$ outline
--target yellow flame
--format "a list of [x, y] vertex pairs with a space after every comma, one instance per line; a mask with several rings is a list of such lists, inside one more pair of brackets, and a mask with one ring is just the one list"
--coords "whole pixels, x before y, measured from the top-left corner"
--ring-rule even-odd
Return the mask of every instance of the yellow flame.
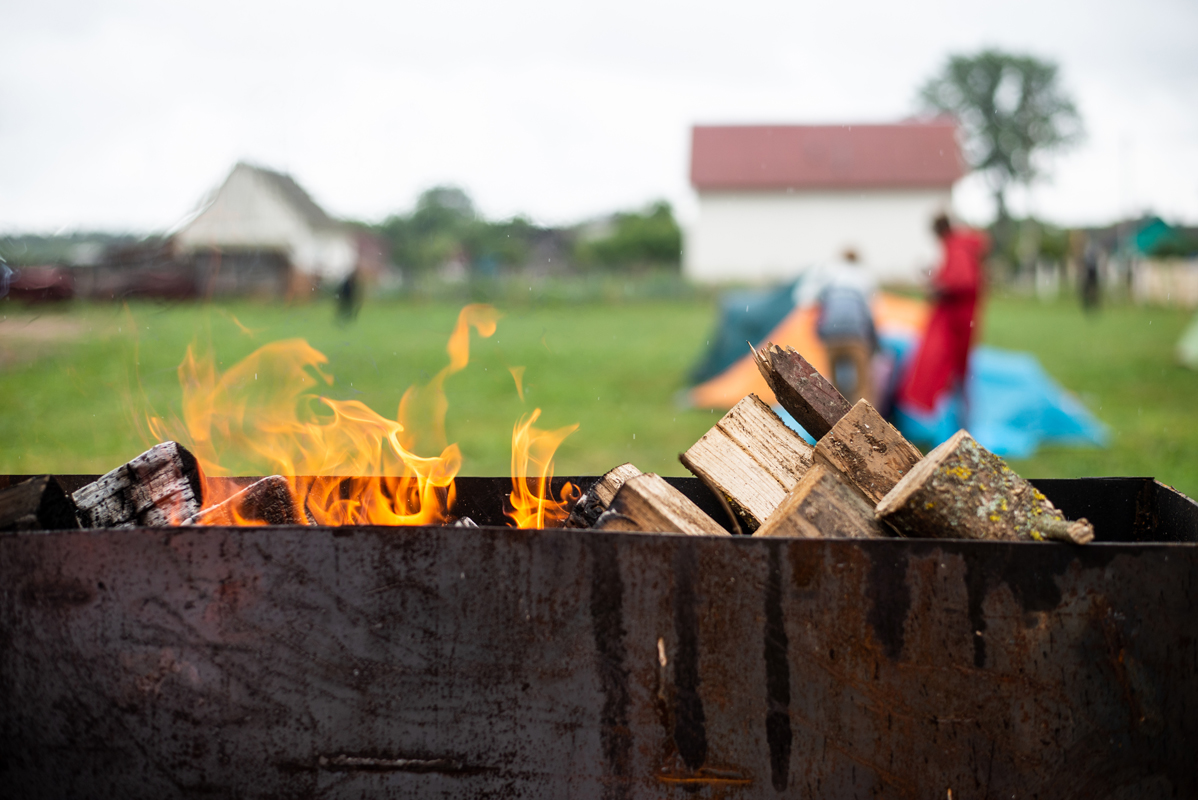
[[[425, 385], [405, 391], [395, 420], [386, 418], [357, 400], [334, 400], [319, 393], [334, 383], [325, 369], [329, 359], [301, 338], [266, 344], [223, 373], [216, 368], [214, 357], [190, 346], [178, 371], [183, 391], [182, 419], [149, 418], [150, 432], [160, 440], [176, 439], [195, 453], [204, 476], [223, 477], [239, 474], [277, 474], [287, 477], [296, 495], [298, 519], [309, 518], [319, 525], [375, 524], [382, 525], [438, 524], [448, 521], [455, 497], [454, 481], [463, 461], [457, 444], [446, 444], [445, 421], [448, 405], [444, 390], [445, 379], [468, 366], [471, 327], [485, 338], [494, 334], [499, 314], [493, 307], [477, 304], [463, 307], [447, 346], [449, 363]], [[519, 527], [542, 527], [560, 522], [578, 491], [566, 483], [560, 500], [550, 497], [554, 451], [578, 425], [546, 432], [532, 426], [541, 413], [539, 408], [517, 424], [513, 436], [511, 517]], [[235, 500], [215, 524], [263, 525], [252, 509]], [[236, 490], [229, 483], [207, 480], [206, 507], [223, 502]], [[523, 368], [514, 368], [518, 391], [522, 386]], [[416, 452], [439, 452], [437, 456], [420, 456]]]
[[525, 366], [517, 366], [508, 368], [515, 382], [519, 398], [523, 401], [524, 399], [523, 378], [525, 371]]
[[551, 484], [553, 476], [553, 457], [560, 444], [579, 427], [576, 423], [553, 431], [536, 428], [534, 424], [542, 412], [538, 407], [530, 415], [521, 418], [514, 427], [512, 441], [512, 478], [513, 490], [509, 497], [512, 508], [507, 514], [519, 528], [542, 528], [560, 523], [567, 517], [569, 504], [579, 496], [578, 489], [568, 482], [563, 486], [560, 499], [556, 500], [551, 496]]
[[[214, 359], [189, 347], [178, 374], [183, 388], [182, 420], [149, 419], [151, 432], [160, 439], [175, 438], [194, 452], [206, 476], [226, 476], [248, 470], [288, 476], [309, 515], [321, 525], [366, 524], [398, 525], [446, 522], [454, 498], [453, 481], [462, 464], [458, 445], [440, 445], [438, 457], [422, 457], [405, 445], [408, 410], [443, 444], [445, 412], [444, 379], [468, 365], [470, 327], [487, 337], [493, 334], [498, 313], [488, 306], [474, 305], [462, 309], [449, 344], [450, 363], [426, 386], [406, 392], [396, 421], [382, 416], [359, 401], [339, 401], [316, 394], [334, 380], [322, 370], [328, 359], [302, 339], [290, 339], [265, 345], [222, 374], [216, 370]], [[209, 481], [208, 505], [225, 500], [218, 486]], [[243, 521], [251, 521], [233, 509]]]

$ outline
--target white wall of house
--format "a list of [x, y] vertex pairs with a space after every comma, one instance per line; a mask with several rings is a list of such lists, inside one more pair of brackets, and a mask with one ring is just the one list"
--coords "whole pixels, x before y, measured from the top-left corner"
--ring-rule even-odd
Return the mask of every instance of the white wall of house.
[[734, 281], [761, 282], [791, 279], [812, 264], [838, 261], [842, 252], [850, 247], [858, 252], [861, 262], [881, 283], [918, 283], [939, 258], [939, 246], [929, 227], [934, 216], [951, 208], [951, 189], [779, 191], [699, 191], [698, 214], [684, 241], [684, 273], [692, 280], [710, 283]]
[[269, 181], [252, 169], [239, 166], [219, 189], [208, 206], [175, 234], [176, 246], [183, 252], [225, 248], [272, 249], [284, 251], [297, 271], [331, 281], [343, 279], [353, 270], [357, 259], [356, 241], [350, 234], [335, 230], [316, 230], [276, 191]]

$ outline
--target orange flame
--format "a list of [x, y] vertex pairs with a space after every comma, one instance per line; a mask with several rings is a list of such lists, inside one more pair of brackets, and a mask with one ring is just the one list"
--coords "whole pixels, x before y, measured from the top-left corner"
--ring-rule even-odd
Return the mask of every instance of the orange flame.
[[[388, 525], [436, 524], [446, 522], [454, 500], [453, 482], [462, 464], [457, 444], [446, 444], [444, 423], [448, 405], [444, 392], [444, 379], [468, 365], [470, 327], [486, 338], [494, 333], [499, 313], [491, 306], [476, 304], [463, 307], [448, 344], [449, 362], [425, 387], [410, 387], [401, 400], [396, 421], [384, 417], [358, 401], [337, 401], [315, 393], [334, 379], [321, 370], [328, 358], [301, 339], [293, 339], [267, 344], [221, 375], [211, 359], [199, 357], [191, 346], [178, 370], [184, 393], [182, 421], [150, 417], [150, 431], [161, 440], [174, 438], [194, 452], [206, 476], [261, 473], [288, 476], [303, 510], [319, 525], [371, 524]], [[261, 524], [235, 507], [228, 510], [238, 524]], [[415, 454], [417, 444], [441, 452], [437, 457], [423, 457]], [[210, 493], [208, 506], [228, 498]]]
[[563, 486], [560, 500], [554, 500], [550, 492], [553, 475], [553, 457], [561, 442], [578, 428], [577, 424], [551, 431], [535, 428], [534, 424], [542, 410], [537, 408], [528, 417], [524, 417], [514, 426], [512, 444], [512, 476], [513, 490], [509, 497], [512, 509], [506, 512], [518, 528], [542, 528], [562, 522], [567, 516], [570, 502], [577, 499], [579, 492], [569, 481]]

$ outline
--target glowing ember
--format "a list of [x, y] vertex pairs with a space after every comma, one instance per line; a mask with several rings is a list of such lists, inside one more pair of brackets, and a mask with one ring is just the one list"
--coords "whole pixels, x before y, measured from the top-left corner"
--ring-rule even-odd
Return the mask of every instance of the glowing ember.
[[[176, 439], [193, 451], [207, 477], [229, 476], [249, 467], [289, 477], [302, 509], [319, 525], [397, 525], [442, 524], [449, 519], [454, 500], [454, 481], [463, 461], [457, 444], [446, 444], [445, 421], [448, 405], [444, 390], [444, 379], [468, 366], [471, 327], [485, 338], [494, 334], [499, 313], [491, 306], [476, 304], [463, 307], [448, 344], [449, 363], [425, 386], [409, 388], [402, 397], [395, 421], [382, 416], [359, 401], [338, 401], [316, 393], [334, 381], [322, 369], [328, 359], [300, 338], [267, 344], [222, 374], [218, 372], [211, 357], [200, 357], [191, 346], [178, 370], [183, 390], [182, 419], [149, 418], [150, 431], [161, 440]], [[563, 520], [574, 489], [567, 484], [560, 501], [549, 496], [554, 451], [577, 426], [544, 432], [533, 427], [540, 408], [516, 425], [513, 437], [513, 521], [520, 527], [540, 527]], [[207, 482], [206, 507], [223, 501], [220, 483]], [[261, 524], [233, 510], [237, 524]], [[417, 449], [440, 452], [434, 457], [416, 455]]]

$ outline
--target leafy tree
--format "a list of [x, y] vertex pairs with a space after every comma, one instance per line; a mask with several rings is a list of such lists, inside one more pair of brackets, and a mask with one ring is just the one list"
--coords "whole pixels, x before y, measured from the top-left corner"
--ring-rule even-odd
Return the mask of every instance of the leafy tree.
[[484, 269], [519, 264], [526, 260], [532, 239], [539, 229], [522, 217], [500, 222], [489, 222], [479, 216], [470, 197], [460, 187], [438, 186], [423, 192], [418, 199], [415, 208], [410, 214], [389, 216], [379, 227], [379, 232], [389, 243], [393, 260], [403, 268], [418, 273], [435, 269], [453, 257], [461, 256], [475, 268], [483, 264]]
[[681, 233], [668, 202], [658, 201], [643, 212], [621, 212], [612, 218], [610, 231], [599, 237], [580, 240], [575, 249], [575, 258], [581, 265], [611, 268], [629, 268], [655, 266], [679, 267], [681, 251]]
[[1083, 132], [1080, 118], [1074, 104], [1058, 84], [1058, 69], [1055, 64], [1029, 56], [988, 49], [974, 55], [952, 55], [939, 74], [931, 78], [920, 90], [920, 99], [927, 110], [954, 115], [963, 127], [966, 137], [966, 154], [973, 168], [988, 174], [993, 192], [999, 221], [1008, 220], [1005, 193], [1010, 184], [1016, 182], [1029, 183], [1041, 174], [1043, 155], [1079, 141]]

